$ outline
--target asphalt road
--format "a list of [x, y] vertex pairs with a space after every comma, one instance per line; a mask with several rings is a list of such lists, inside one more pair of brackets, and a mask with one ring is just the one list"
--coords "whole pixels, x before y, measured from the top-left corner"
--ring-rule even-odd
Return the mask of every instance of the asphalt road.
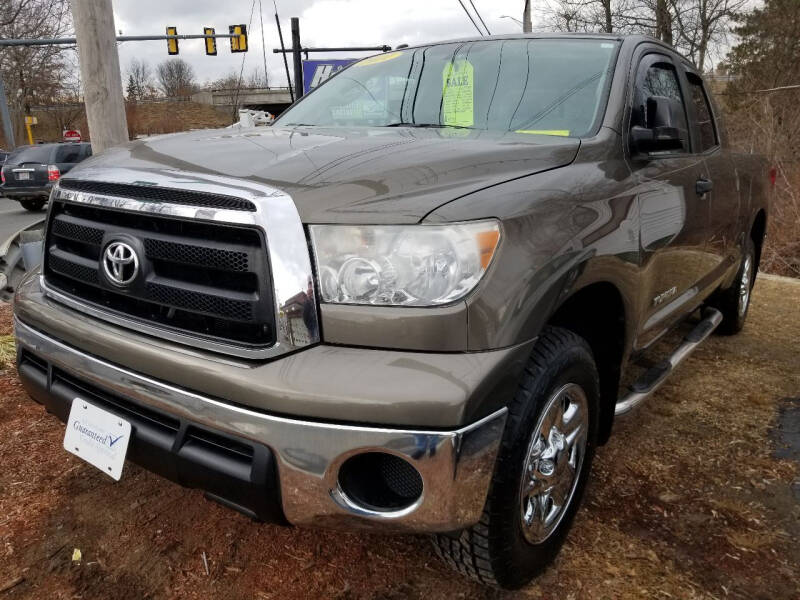
[[0, 197], [0, 245], [7, 239], [19, 230], [36, 221], [44, 218], [46, 213], [45, 209], [35, 212], [30, 212], [22, 208], [18, 202], [6, 198]]

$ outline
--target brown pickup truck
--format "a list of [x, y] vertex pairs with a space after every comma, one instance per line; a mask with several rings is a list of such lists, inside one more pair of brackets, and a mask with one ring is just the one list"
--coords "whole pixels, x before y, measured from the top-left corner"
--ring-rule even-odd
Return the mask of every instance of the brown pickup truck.
[[[192, 132], [137, 141], [86, 160], [61, 179], [52, 191], [41, 263], [18, 287], [14, 306], [20, 376], [30, 395], [67, 424], [64, 446], [118, 480], [128, 459], [254, 518], [303, 526], [432, 533], [439, 553], [458, 570], [490, 585], [519, 588], [549, 563], [559, 550], [580, 504], [596, 447], [608, 441], [615, 420], [642, 402], [713, 329], [731, 335], [744, 326], [768, 217], [769, 172], [763, 158], [731, 152], [723, 123], [701, 75], [674, 50], [650, 38], [603, 35], [513, 35], [444, 42], [376, 55], [344, 69], [284, 113], [271, 127]], [[680, 346], [624, 386], [623, 376], [663, 333], [690, 322]]]

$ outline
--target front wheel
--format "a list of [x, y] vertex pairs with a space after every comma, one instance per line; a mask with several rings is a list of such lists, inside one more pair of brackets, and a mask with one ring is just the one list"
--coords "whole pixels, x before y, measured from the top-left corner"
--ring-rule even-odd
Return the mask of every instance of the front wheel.
[[457, 534], [438, 534], [434, 540], [438, 554], [454, 568], [480, 582], [508, 589], [516, 589], [526, 584], [553, 560], [564, 541], [583, 495], [596, 445], [599, 397], [599, 379], [593, 355], [587, 343], [573, 332], [548, 326], [537, 341], [515, 396], [509, 406], [509, 415], [486, 505], [478, 524]]
[[19, 201], [21, 205], [24, 209], [28, 211], [35, 212], [41, 211], [45, 204], [47, 200], [35, 199], [25, 199]]

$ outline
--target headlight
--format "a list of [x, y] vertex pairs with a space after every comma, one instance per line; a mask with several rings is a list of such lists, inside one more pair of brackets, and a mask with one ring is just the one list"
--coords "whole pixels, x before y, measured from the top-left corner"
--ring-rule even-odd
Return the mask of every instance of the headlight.
[[460, 299], [475, 287], [490, 264], [500, 237], [499, 223], [494, 220], [444, 225], [361, 226], [341, 225], [310, 225], [322, 301], [332, 303], [419, 306], [441, 305]]

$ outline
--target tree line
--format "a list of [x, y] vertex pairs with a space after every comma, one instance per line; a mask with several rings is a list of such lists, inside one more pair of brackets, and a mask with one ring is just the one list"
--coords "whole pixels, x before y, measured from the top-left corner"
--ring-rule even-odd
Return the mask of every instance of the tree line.
[[701, 72], [711, 68], [712, 61], [722, 59], [729, 46], [731, 32], [736, 22], [748, 13], [748, 7], [753, 4], [753, 0], [550, 0], [542, 10], [542, 29], [575, 32], [597, 32], [627, 34], [636, 33], [651, 35], [671, 45], [692, 61]]
[[190, 96], [201, 89], [226, 89], [256, 87], [267, 87], [268, 83], [265, 78], [263, 72], [256, 68], [246, 74], [234, 69], [219, 78], [207, 81], [202, 86], [198, 83], [195, 71], [189, 63], [179, 58], [171, 58], [160, 62], [153, 68], [144, 60], [132, 59], [125, 70], [125, 96], [128, 101], [137, 101], [165, 97], [170, 98]]

